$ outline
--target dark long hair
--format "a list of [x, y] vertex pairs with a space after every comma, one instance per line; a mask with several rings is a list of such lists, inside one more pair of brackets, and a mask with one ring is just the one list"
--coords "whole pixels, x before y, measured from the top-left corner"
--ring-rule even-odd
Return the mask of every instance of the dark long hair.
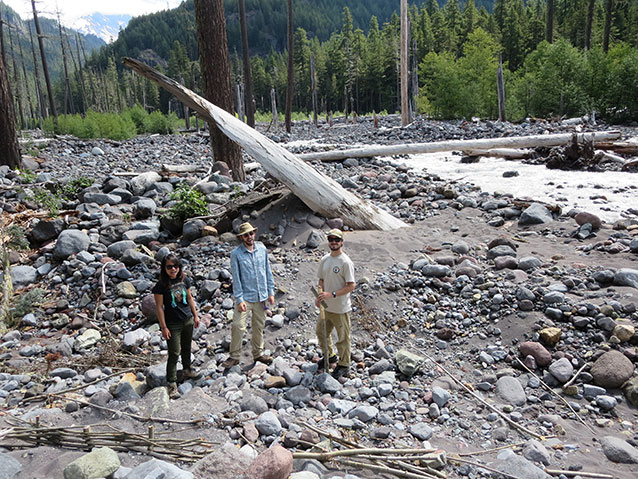
[[178, 265], [178, 274], [175, 280], [183, 281], [184, 275], [182, 263], [178, 256], [172, 253], [169, 253], [163, 258], [161, 262], [160, 277], [160, 282], [165, 285], [169, 284], [171, 280], [166, 271], [166, 265], [169, 261], [173, 264]]

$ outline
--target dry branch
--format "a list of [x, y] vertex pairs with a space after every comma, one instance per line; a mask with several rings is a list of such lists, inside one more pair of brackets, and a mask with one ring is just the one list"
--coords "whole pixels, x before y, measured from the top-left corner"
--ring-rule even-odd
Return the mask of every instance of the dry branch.
[[372, 229], [389, 230], [407, 226], [404, 222], [374, 205], [359, 198], [339, 185], [336, 181], [319, 172], [282, 147], [223, 110], [198, 95], [146, 65], [130, 58], [124, 58], [124, 64], [141, 75], [155, 82], [177, 97], [180, 101], [200, 114], [208, 121], [214, 123], [224, 134], [244, 148], [246, 152], [259, 161], [267, 172], [290, 188], [308, 207], [326, 217], [341, 217], [348, 226], [358, 229]]

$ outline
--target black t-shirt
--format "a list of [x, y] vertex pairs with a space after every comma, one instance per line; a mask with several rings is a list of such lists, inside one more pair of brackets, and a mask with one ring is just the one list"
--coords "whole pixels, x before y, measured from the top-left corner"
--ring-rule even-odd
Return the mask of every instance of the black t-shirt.
[[177, 280], [171, 281], [166, 285], [161, 282], [156, 283], [152, 290], [152, 294], [159, 294], [163, 295], [163, 299], [164, 313], [166, 322], [178, 322], [188, 320], [192, 315], [187, 299], [187, 291], [191, 286], [191, 279], [185, 276], [183, 281]]

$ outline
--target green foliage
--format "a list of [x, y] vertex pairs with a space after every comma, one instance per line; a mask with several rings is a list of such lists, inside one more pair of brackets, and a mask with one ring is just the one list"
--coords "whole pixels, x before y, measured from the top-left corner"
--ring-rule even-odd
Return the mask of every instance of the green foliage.
[[70, 180], [63, 184], [56, 183], [48, 185], [48, 189], [39, 189], [33, 193], [30, 199], [36, 202], [44, 208], [48, 210], [50, 216], [57, 216], [61, 207], [63, 202], [76, 200], [78, 194], [84, 189], [93, 184], [94, 180], [86, 177], [77, 177]]
[[148, 131], [149, 127], [149, 115], [147, 111], [138, 103], [137, 103], [128, 110], [129, 115], [135, 126], [138, 133]]
[[167, 115], [163, 115], [160, 111], [154, 111], [149, 115], [148, 120], [148, 127], [147, 132], [152, 133], [167, 134], [174, 133], [177, 129], [177, 116], [172, 112]]
[[12, 225], [7, 227], [5, 231], [6, 238], [5, 239], [6, 245], [9, 249], [16, 250], [27, 250], [30, 246], [28, 241], [26, 237], [24, 228], [18, 225]]
[[183, 221], [189, 218], [207, 215], [209, 212], [206, 200], [205, 195], [192, 187], [186, 183], [180, 183], [171, 195], [171, 199], [177, 202], [171, 207], [167, 213], [171, 218]]
[[600, 96], [600, 107], [607, 117], [615, 121], [624, 121], [638, 118], [638, 48], [632, 48], [627, 44], [620, 44], [610, 49], [606, 58], [603, 72], [606, 80]]
[[19, 172], [20, 182], [24, 184], [27, 184], [34, 183], [36, 179], [36, 174], [31, 171], [29, 168], [22, 170], [18, 170]]
[[10, 310], [10, 315], [13, 321], [8, 321], [8, 327], [16, 327], [22, 317], [30, 313], [41, 304], [46, 292], [40, 288], [33, 288], [15, 298], [15, 305]]

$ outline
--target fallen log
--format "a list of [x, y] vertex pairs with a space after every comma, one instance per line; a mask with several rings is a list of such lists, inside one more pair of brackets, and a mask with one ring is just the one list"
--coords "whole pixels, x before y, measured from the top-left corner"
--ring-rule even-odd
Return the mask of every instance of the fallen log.
[[528, 159], [534, 154], [534, 150], [530, 149], [518, 149], [498, 148], [493, 149], [485, 150], [464, 150], [463, 153], [469, 156], [473, 156], [492, 157], [508, 159]]
[[479, 150], [483, 151], [498, 148], [526, 148], [549, 147], [565, 145], [572, 141], [573, 135], [577, 137], [578, 142], [612, 140], [620, 138], [621, 134], [619, 131], [605, 131], [588, 133], [521, 136], [464, 140], [454, 140], [426, 143], [419, 143], [392, 145], [377, 145], [362, 147], [346, 150], [336, 150], [308, 153], [297, 155], [302, 159], [308, 161], [316, 160], [325, 161], [340, 161], [348, 158], [419, 154], [453, 151], [470, 152]]
[[157, 83], [179, 99], [183, 103], [204, 117], [207, 121], [214, 122], [227, 136], [240, 145], [263, 166], [265, 170], [275, 178], [283, 183], [311, 209], [327, 218], [340, 216], [346, 225], [352, 228], [388, 230], [408, 226], [402, 221], [374, 205], [359, 198], [339, 185], [336, 181], [321, 173], [266, 137], [222, 109], [148, 66], [131, 58], [124, 58], [124, 64], [141, 75]]

